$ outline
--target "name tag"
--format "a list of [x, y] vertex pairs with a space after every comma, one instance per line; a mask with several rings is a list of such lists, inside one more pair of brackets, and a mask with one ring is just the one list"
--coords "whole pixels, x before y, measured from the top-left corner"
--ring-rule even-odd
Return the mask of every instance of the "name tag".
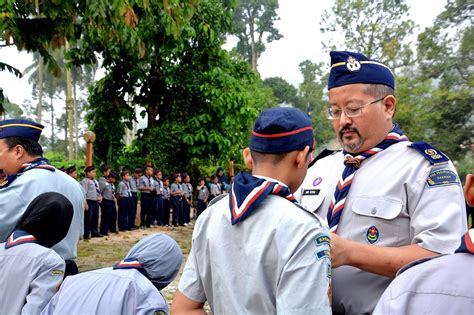
[[303, 189], [302, 194], [304, 196], [315, 196], [319, 195], [320, 191], [320, 189]]

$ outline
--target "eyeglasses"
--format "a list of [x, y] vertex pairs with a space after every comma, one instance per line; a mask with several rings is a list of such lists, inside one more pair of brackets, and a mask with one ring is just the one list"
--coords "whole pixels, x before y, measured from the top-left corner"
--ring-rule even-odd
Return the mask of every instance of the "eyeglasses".
[[336, 108], [335, 109], [329, 108], [327, 111], [327, 118], [331, 120], [338, 119], [340, 119], [342, 112], [348, 117], [352, 118], [353, 117], [360, 116], [362, 113], [362, 108], [366, 107], [367, 106], [381, 101], [385, 99], [388, 95], [381, 98], [355, 108], [354, 107]]

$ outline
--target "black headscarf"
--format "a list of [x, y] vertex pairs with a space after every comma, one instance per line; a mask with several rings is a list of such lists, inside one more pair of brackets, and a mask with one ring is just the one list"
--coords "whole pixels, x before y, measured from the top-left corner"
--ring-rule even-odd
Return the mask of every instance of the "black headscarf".
[[29, 233], [35, 237], [40, 245], [50, 248], [62, 240], [67, 235], [73, 216], [73, 206], [67, 198], [61, 194], [54, 192], [48, 192], [37, 196], [29, 205], [15, 229], [16, 230], [21, 230]]

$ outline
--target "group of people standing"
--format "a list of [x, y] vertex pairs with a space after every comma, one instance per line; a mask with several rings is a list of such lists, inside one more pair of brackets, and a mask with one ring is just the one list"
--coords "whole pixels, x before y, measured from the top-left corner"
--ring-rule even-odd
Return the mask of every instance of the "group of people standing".
[[[100, 168], [102, 175], [97, 181], [95, 166], [89, 166], [84, 169], [85, 177], [81, 182], [85, 195], [86, 203], [84, 215], [84, 238], [108, 236], [109, 232], [114, 233], [121, 231], [133, 230], [139, 227], [144, 228], [159, 226], [187, 226], [191, 224], [191, 219], [195, 219], [206, 209], [208, 201], [223, 193], [228, 186], [227, 178], [223, 173], [223, 169], [219, 168], [215, 175], [211, 176], [211, 180], [208, 188], [204, 177], [198, 178], [196, 188], [192, 186], [190, 175], [186, 173], [175, 173], [170, 184], [170, 178], [163, 175], [161, 171], [150, 166], [143, 168], [135, 168], [133, 174], [124, 167], [119, 174], [103, 164]], [[77, 170], [73, 166], [64, 170], [73, 177], [77, 177]], [[139, 225], [135, 225], [139, 203], [140, 207]], [[197, 203], [195, 208], [193, 202], [195, 197]], [[100, 228], [99, 225], [99, 208], [100, 210]], [[69, 172], [74, 168], [75, 173]]]

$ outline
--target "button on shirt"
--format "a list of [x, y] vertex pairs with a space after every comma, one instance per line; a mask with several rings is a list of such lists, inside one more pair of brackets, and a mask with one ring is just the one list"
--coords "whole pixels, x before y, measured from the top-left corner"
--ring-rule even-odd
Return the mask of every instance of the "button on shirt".
[[125, 197], [123, 198], [131, 197], [132, 193], [131, 195], [130, 182], [128, 181], [121, 181], [118, 186], [117, 194], [118, 192], [120, 196], [121, 197]]
[[39, 195], [46, 192], [54, 192], [61, 193], [72, 203], [74, 212], [73, 218], [68, 233], [64, 239], [52, 248], [64, 259], [74, 260], [77, 255], [77, 244], [80, 237], [83, 233], [84, 198], [83, 191], [80, 184], [71, 177], [60, 171], [53, 171], [38, 168], [27, 171], [20, 176], [10, 185], [0, 190], [0, 241], [5, 241], [17, 224], [31, 201]]
[[115, 185], [107, 181], [103, 186], [102, 190], [101, 191], [103, 197], [107, 200], [115, 200]]
[[[402, 142], [393, 145], [364, 161], [355, 174], [336, 233], [346, 239], [376, 246], [398, 247], [416, 244], [428, 250], [440, 253], [453, 253], [458, 246], [460, 237], [467, 228], [462, 188], [460, 184], [431, 187], [427, 184], [428, 175], [440, 168], [456, 173], [451, 161], [433, 166], [417, 151], [409, 147], [410, 142]], [[342, 266], [332, 271], [333, 309], [338, 313], [371, 313], [382, 294], [392, 279], [363, 271], [351, 266]], [[325, 218], [338, 181], [344, 169], [344, 157], [341, 151], [317, 161], [310, 169], [301, 187], [294, 195], [303, 207]]]
[[193, 188], [191, 184], [189, 183], [184, 183], [183, 185], [182, 183], [183, 192], [186, 199], [190, 200], [192, 196], [193, 190]]
[[[141, 176], [139, 180], [139, 184], [138, 188], [150, 187], [154, 187], [154, 181], [152, 177], [145, 176]], [[141, 193], [150, 194], [151, 192], [147, 190], [143, 191], [141, 191]]]
[[5, 249], [5, 243], [0, 243], [0, 314], [39, 314], [56, 292], [63, 279], [65, 267], [65, 262], [57, 253], [50, 249], [34, 243], [27, 243], [15, 246]]
[[160, 293], [147, 278], [138, 271], [134, 269], [126, 269], [114, 270], [110, 267], [82, 273], [65, 279], [58, 292], [51, 300], [41, 314], [157, 314], [161, 312], [168, 314], [168, 308], [166, 302]]
[[170, 188], [165, 186], [163, 187], [163, 191], [162, 198], [165, 199], [169, 199], [170, 197]]
[[130, 187], [131, 192], [133, 192], [137, 193], [138, 191], [139, 182], [139, 178], [131, 177], [129, 181]]
[[81, 182], [81, 185], [86, 195], [86, 199], [89, 200], [98, 201], [100, 198], [99, 184], [98, 184], [97, 180], [88, 178], [84, 178]]
[[[298, 207], [282, 197], [270, 195], [263, 200], [256, 211], [244, 221], [235, 226], [231, 225], [228, 195], [218, 201], [201, 214], [195, 225], [192, 238], [192, 247], [179, 284], [179, 289], [187, 298], [200, 302], [208, 301], [213, 314], [331, 314], [327, 293], [329, 285], [330, 261], [324, 251], [329, 251], [329, 242], [317, 242], [317, 237], [324, 235], [328, 241], [329, 231], [316, 216]], [[316, 253], [322, 253], [320, 257]]]

